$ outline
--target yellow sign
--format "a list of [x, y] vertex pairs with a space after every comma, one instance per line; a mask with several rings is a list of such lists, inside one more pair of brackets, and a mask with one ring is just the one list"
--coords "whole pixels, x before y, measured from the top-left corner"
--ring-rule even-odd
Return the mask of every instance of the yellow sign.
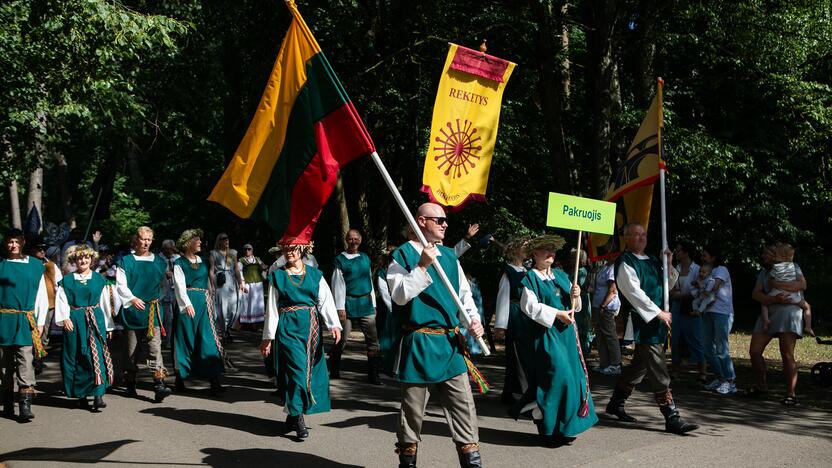
[[427, 193], [431, 200], [441, 205], [457, 209], [471, 200], [484, 201], [491, 161], [498, 127], [503, 90], [513, 71], [514, 63], [476, 51], [452, 44], [446, 60], [435, 103], [429, 144], [424, 167], [422, 191]]

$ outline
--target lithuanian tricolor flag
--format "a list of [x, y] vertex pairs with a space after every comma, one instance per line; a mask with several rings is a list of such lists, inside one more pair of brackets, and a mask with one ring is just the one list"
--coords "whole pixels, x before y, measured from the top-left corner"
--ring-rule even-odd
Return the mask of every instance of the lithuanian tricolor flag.
[[285, 37], [256, 112], [243, 139], [224, 173], [208, 198], [226, 207], [241, 218], [253, 218], [265, 221], [283, 238], [301, 243], [309, 240], [322, 209], [334, 188], [340, 168], [352, 160], [375, 151], [374, 145], [354, 107], [293, 1], [286, 1], [294, 18]]

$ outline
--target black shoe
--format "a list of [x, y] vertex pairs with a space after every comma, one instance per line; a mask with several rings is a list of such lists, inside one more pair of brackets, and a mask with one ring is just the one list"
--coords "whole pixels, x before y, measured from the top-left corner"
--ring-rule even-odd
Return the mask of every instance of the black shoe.
[[180, 377], [181, 376], [177, 373], [175, 377], [175, 392], [178, 393], [184, 393], [188, 390], [184, 383], [184, 380]]
[[301, 414], [297, 417], [296, 426], [296, 436], [300, 439], [305, 439], [309, 437], [309, 432], [306, 426], [303, 414]]
[[482, 468], [481, 457], [479, 450], [475, 450], [467, 453], [461, 453], [458, 455], [461, 468]]
[[417, 456], [417, 443], [396, 443], [396, 448], [395, 452], [399, 455], [399, 468], [416, 468]]
[[87, 398], [83, 397], [78, 399], [78, 405], [80, 409], [89, 410], [89, 402]]
[[330, 380], [340, 379], [340, 373], [341, 353], [331, 352], [327, 360], [327, 366], [329, 370], [329, 376]]
[[220, 382], [219, 377], [214, 377], [210, 379], [210, 394], [213, 396], [218, 396], [226, 391], [226, 388], [222, 386]]
[[103, 396], [95, 396], [93, 399], [93, 409], [95, 410], [99, 410], [107, 407], [107, 405], [103, 398]]
[[25, 393], [21, 392], [19, 395], [19, 415], [18, 417], [19, 421], [24, 422], [29, 421], [35, 417], [31, 410], [32, 401], [34, 397], [34, 393]]
[[375, 385], [384, 385], [380, 378], [380, 372], [382, 361], [381, 356], [368, 356], [368, 383]]
[[126, 395], [129, 397], [137, 397], [136, 384], [135, 377], [125, 377], [125, 385]]
[[162, 402], [165, 398], [171, 394], [171, 390], [166, 387], [163, 379], [154, 379], [154, 402], [158, 403]]
[[660, 410], [665, 418], [666, 424], [666, 432], [682, 435], [695, 430], [699, 428], [699, 425], [684, 421], [681, 417], [673, 402], [668, 405], [660, 406]]
[[637, 422], [636, 418], [633, 417], [627, 414], [624, 408], [625, 400], [621, 400], [611, 399], [606, 407], [605, 412], [610, 415], [615, 416], [621, 421], [626, 422]]

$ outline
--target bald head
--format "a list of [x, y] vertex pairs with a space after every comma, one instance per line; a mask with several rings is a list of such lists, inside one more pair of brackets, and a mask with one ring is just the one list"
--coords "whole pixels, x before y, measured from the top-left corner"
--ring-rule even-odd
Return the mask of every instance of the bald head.
[[444, 210], [440, 205], [433, 203], [423, 203], [417, 210], [417, 217], [416, 221], [425, 237], [428, 242], [434, 243], [441, 242], [445, 236], [445, 231], [448, 225]]

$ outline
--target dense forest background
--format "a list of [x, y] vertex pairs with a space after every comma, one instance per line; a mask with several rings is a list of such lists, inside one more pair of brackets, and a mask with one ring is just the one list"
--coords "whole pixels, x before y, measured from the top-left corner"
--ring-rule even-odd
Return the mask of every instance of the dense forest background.
[[[721, 246], [733, 276], [738, 324], [749, 325], [758, 312], [749, 300], [761, 245], [777, 239], [791, 242], [810, 285], [807, 295], [821, 321], [832, 322], [832, 300], [821, 292], [832, 287], [832, 229], [832, 2], [825, 0], [632, 0], [610, 1], [487, 0], [472, 2], [448, 0], [303, 0], [298, 6], [363, 118], [405, 199], [414, 207], [426, 199], [419, 189], [436, 89], [449, 41], [474, 48], [487, 39], [488, 52], [519, 64], [506, 89], [486, 204], [471, 206], [451, 217], [450, 244], [460, 238], [468, 222], [478, 222], [498, 239], [544, 230], [547, 192], [556, 191], [602, 199], [612, 170], [620, 163], [655, 91], [657, 75], [665, 79], [666, 149], [670, 238]], [[218, 231], [228, 231], [236, 248], [249, 241], [263, 257], [276, 238], [265, 225], [239, 219], [206, 199], [240, 141], [257, 104], [291, 16], [279, 0], [198, 1], [12, 0], [0, 4], [0, 179], [6, 188], [0, 197], [0, 228], [23, 222], [31, 206], [37, 206], [45, 221], [85, 227], [92, 216], [108, 245], [124, 242], [137, 225], [150, 224], [161, 240], [194, 226], [206, 228], [209, 247]], [[342, 226], [352, 225], [364, 231], [366, 251], [375, 255], [389, 242], [398, 243], [404, 222], [371, 163], [364, 159], [348, 166], [316, 232], [316, 254], [324, 265], [339, 251]], [[477, 276], [487, 300], [495, 294], [501, 254], [493, 246], [464, 255], [462, 264]], [[649, 230], [653, 249], [658, 249], [658, 228]], [[99, 209], [91, 213], [100, 192]]]

